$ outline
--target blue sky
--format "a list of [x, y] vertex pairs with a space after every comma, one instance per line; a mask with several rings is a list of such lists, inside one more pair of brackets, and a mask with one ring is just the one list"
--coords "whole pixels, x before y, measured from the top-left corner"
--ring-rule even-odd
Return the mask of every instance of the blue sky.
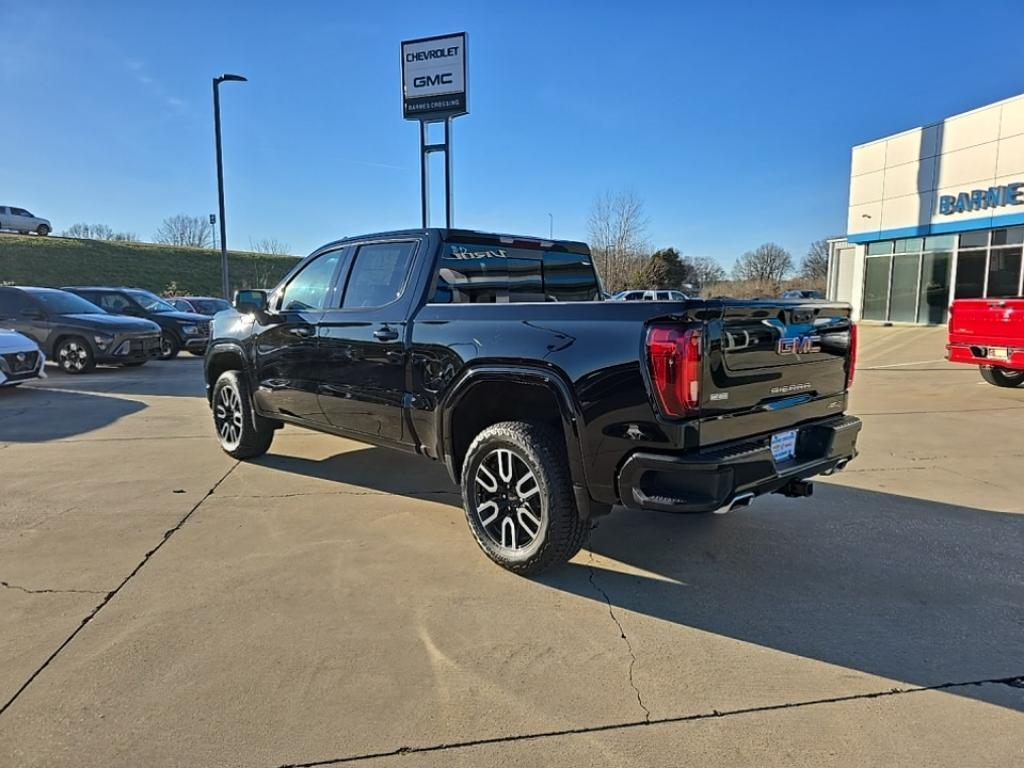
[[251, 238], [276, 237], [300, 254], [339, 236], [419, 225], [418, 126], [400, 118], [399, 44], [402, 39], [468, 30], [471, 114], [455, 122], [456, 225], [546, 235], [551, 211], [557, 237], [586, 239], [586, 214], [595, 196], [605, 190], [632, 189], [646, 202], [651, 244], [717, 258], [724, 264], [766, 240], [775, 240], [801, 257], [811, 240], [845, 230], [850, 146], [1024, 91], [1024, 80], [1006, 30], [1021, 28], [1024, 6], [1017, 0], [968, 5], [961, 2], [595, 2], [262, 2], [11, 2], [0, 0], [0, 86], [5, 94], [0, 123], [0, 198], [52, 219], [57, 231], [76, 222], [103, 223], [150, 238], [163, 217], [181, 212], [204, 215], [216, 209], [210, 78], [222, 72], [240, 72], [251, 81], [222, 88], [229, 245], [243, 248]]

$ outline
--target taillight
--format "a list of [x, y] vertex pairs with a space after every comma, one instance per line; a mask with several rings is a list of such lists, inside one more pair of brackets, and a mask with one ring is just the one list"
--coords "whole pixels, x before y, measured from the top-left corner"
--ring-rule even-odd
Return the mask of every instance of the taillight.
[[849, 353], [847, 373], [847, 389], [852, 385], [854, 378], [857, 359], [858, 335], [858, 329], [857, 325], [851, 322], [850, 327]]
[[675, 417], [694, 415], [699, 409], [700, 401], [701, 355], [701, 331], [696, 329], [685, 330], [674, 326], [652, 326], [647, 333], [647, 350], [651, 379], [659, 407], [664, 415]]

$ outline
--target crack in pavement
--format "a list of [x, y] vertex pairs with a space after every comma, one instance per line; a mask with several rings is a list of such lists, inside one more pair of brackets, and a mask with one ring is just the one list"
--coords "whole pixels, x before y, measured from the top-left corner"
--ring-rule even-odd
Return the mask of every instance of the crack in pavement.
[[701, 721], [710, 719], [723, 718], [863, 700], [867, 700], [932, 691], [938, 691], [994, 684], [1006, 685], [1016, 688], [1024, 688], [1024, 675], [1009, 677], [960, 682], [949, 682], [935, 685], [888, 689], [879, 691], [826, 698], [706, 712], [580, 727], [474, 739], [421, 746], [403, 746], [387, 751], [352, 755], [309, 762], [281, 764], [275, 768], [313, 768], [414, 754], [420, 754], [559, 737]]
[[103, 598], [60, 645], [46, 659], [0, 708], [0, 718], [28, 687], [56, 658], [72, 641], [98, 614], [134, 577], [176, 532], [180, 530], [190, 518], [239, 465], [240, 461], [236, 461], [210, 488], [196, 504], [172, 527], [165, 531], [161, 539], [153, 548], [146, 552], [138, 563], [118, 585]]
[[618, 629], [621, 639], [624, 640], [631, 659], [628, 669], [628, 677], [629, 683], [635, 693], [639, 706], [644, 711], [644, 722], [651, 722], [651, 715], [650, 711], [643, 701], [641, 692], [634, 680], [634, 669], [637, 662], [637, 658], [633, 649], [631, 642], [625, 633], [621, 623], [615, 613], [609, 596], [605, 590], [596, 583], [595, 576], [595, 569], [593, 565], [594, 558], [590, 538], [592, 533], [588, 530], [588, 543], [589, 563], [587, 567], [589, 582], [603, 598], [607, 606], [610, 617]]
[[21, 591], [27, 594], [96, 594], [105, 595], [110, 593], [104, 590], [68, 589], [37, 589], [29, 588], [0, 580], [0, 587]]

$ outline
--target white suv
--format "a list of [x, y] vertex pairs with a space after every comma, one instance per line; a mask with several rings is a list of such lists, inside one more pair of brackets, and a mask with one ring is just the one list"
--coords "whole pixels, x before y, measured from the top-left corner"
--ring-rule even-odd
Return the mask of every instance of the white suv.
[[0, 206], [0, 230], [13, 230], [23, 234], [33, 232], [41, 236], [46, 236], [53, 230], [49, 220], [35, 216], [25, 209], [11, 206]]

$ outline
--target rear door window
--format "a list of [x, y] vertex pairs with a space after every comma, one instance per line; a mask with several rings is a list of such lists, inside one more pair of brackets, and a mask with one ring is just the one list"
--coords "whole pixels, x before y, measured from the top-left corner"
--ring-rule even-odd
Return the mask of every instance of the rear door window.
[[28, 307], [28, 301], [19, 291], [12, 289], [0, 289], [0, 319], [14, 319], [18, 317], [22, 311]]
[[394, 302], [402, 295], [411, 269], [416, 242], [373, 243], [360, 246], [355, 255], [346, 284], [341, 308], [373, 308], [385, 306]]

